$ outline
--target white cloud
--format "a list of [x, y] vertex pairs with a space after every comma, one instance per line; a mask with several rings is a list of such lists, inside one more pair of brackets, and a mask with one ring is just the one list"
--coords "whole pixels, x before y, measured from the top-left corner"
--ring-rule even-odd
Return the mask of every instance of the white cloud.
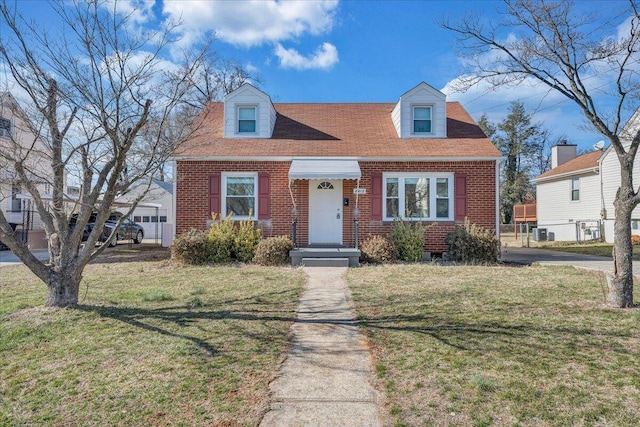
[[116, 12], [120, 13], [121, 15], [128, 16], [131, 21], [136, 24], [142, 24], [148, 22], [154, 18], [152, 9], [155, 3], [155, 0], [121, 0], [113, 1], [109, 2], [114, 5]]
[[303, 1], [251, 0], [247, 1], [189, 1], [165, 1], [163, 12], [173, 19], [182, 21], [185, 33], [200, 33], [214, 30], [218, 38], [235, 45], [247, 47], [293, 39], [307, 33], [314, 35], [322, 34], [331, 30], [339, 0]]
[[335, 65], [339, 59], [336, 47], [329, 43], [325, 42], [322, 46], [317, 49], [312, 55], [305, 57], [301, 55], [298, 51], [292, 48], [288, 49], [284, 48], [281, 44], [277, 45], [274, 52], [276, 56], [280, 59], [280, 66], [284, 68], [292, 68], [300, 70], [313, 69], [328, 69]]

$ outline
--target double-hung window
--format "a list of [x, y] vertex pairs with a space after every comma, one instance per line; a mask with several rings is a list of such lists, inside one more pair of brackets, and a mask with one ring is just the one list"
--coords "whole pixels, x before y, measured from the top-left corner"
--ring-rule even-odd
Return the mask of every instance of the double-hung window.
[[237, 108], [238, 120], [238, 133], [256, 133], [257, 115], [257, 108], [254, 106], [242, 106]]
[[573, 178], [571, 181], [571, 201], [579, 201], [580, 199], [580, 183], [579, 178]]
[[6, 137], [8, 138], [12, 136], [12, 125], [11, 120], [6, 118], [0, 117], [0, 137]]
[[385, 193], [384, 216], [387, 220], [397, 218], [421, 220], [452, 220], [453, 216], [451, 200], [453, 196], [453, 174], [396, 173], [385, 173], [384, 178], [384, 189]]
[[222, 173], [222, 212], [227, 216], [232, 214], [234, 219], [245, 219], [257, 216], [257, 203], [258, 199], [257, 182], [257, 173]]
[[429, 106], [413, 106], [413, 134], [432, 133], [432, 108]]

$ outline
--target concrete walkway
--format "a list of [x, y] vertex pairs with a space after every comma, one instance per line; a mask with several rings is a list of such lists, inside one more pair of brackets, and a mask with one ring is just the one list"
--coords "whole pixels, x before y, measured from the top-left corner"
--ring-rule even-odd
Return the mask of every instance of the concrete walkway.
[[376, 392], [368, 381], [371, 370], [370, 355], [364, 339], [357, 326], [355, 314], [343, 278], [347, 268], [305, 267], [304, 271], [309, 277], [300, 301], [298, 316], [292, 327], [293, 338], [291, 350], [281, 369], [280, 376], [271, 383], [271, 409], [265, 416], [260, 425], [264, 427], [311, 426], [380, 426]]

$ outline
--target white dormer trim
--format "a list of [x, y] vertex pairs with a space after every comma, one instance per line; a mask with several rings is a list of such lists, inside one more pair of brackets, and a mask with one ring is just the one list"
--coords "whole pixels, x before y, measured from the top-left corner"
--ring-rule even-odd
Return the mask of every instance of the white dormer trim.
[[[402, 95], [392, 111], [391, 116], [393, 123], [397, 133], [400, 138], [447, 138], [446, 119], [446, 95], [426, 83], [422, 82]], [[414, 107], [431, 107], [431, 132], [414, 132]]]
[[[224, 138], [270, 138], [272, 135], [277, 115], [275, 108], [269, 96], [265, 93], [250, 84], [246, 83], [224, 97]], [[248, 132], [241, 130], [240, 113], [241, 108], [255, 108], [255, 132]], [[245, 122], [242, 124], [245, 129], [249, 124]]]

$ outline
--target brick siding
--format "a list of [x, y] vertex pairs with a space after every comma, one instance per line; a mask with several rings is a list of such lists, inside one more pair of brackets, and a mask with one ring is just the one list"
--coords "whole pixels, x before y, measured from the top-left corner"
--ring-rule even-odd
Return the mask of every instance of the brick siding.
[[[208, 210], [208, 175], [221, 172], [267, 172], [270, 176], [271, 196], [270, 205], [270, 221], [262, 222], [263, 236], [291, 235], [294, 216], [288, 177], [290, 161], [272, 161], [264, 162], [178, 161], [176, 177], [176, 233], [180, 234], [192, 229], [204, 230], [210, 217]], [[388, 235], [392, 221], [371, 221], [371, 174], [375, 172], [388, 172], [463, 173], [467, 175], [467, 216], [471, 222], [489, 229], [495, 229], [495, 161], [425, 162], [375, 162], [359, 161], [362, 174], [359, 187], [366, 189], [367, 194], [358, 196], [359, 222], [359, 240], [375, 234]], [[290, 185], [297, 208], [298, 224], [298, 243], [302, 246], [308, 245], [309, 189], [309, 180], [296, 180]], [[343, 239], [346, 246], [354, 246], [353, 224], [356, 196], [352, 193], [356, 185], [356, 180], [344, 180], [343, 197], [351, 199], [349, 206], [343, 208]], [[439, 221], [427, 230], [425, 250], [438, 253], [445, 251], [444, 236], [454, 229], [454, 221]]]

